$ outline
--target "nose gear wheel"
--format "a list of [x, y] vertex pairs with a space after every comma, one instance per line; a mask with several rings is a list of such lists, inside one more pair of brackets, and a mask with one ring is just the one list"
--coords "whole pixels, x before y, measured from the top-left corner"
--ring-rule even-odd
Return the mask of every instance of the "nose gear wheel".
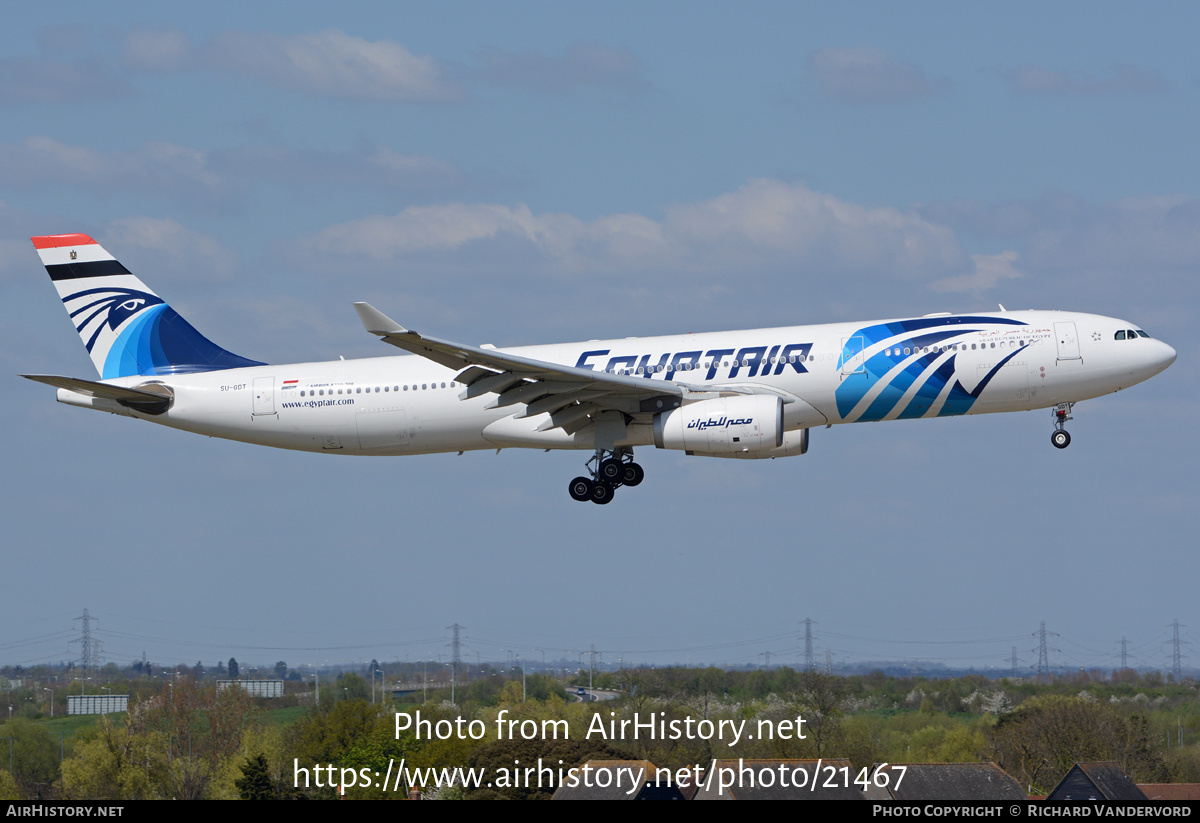
[[1052, 434], [1051, 441], [1055, 448], [1064, 449], [1071, 443], [1071, 436], [1065, 429], [1065, 423], [1073, 419], [1070, 414], [1074, 404], [1072, 403], [1065, 403], [1057, 405], [1053, 411], [1055, 430]]

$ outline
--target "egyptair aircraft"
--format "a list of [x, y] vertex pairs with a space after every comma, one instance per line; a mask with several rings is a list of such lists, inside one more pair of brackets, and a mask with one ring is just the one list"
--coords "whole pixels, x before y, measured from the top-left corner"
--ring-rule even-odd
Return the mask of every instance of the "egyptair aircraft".
[[87, 235], [73, 234], [31, 238], [100, 376], [100, 381], [45, 375], [23, 376], [56, 387], [59, 402], [120, 414], [192, 432], [286, 449], [361, 455], [398, 455], [511, 447], [591, 450], [586, 473], [569, 482], [573, 499], [608, 504], [619, 486], [637, 486], [645, 477], [632, 449], [651, 446], [710, 457], [771, 458], [805, 454], [812, 428], [855, 422], [1053, 409], [1052, 445], [1064, 449], [1071, 441], [1065, 427], [1075, 403], [1139, 383], [1166, 369], [1176, 358], [1175, 350], [1124, 319], [1057, 311], [1010, 311], [929, 315], [917, 318], [598, 341], [504, 349], [455, 343], [407, 330], [365, 302], [353, 304], [367, 331], [413, 355], [274, 366], [237, 356], [208, 340]]

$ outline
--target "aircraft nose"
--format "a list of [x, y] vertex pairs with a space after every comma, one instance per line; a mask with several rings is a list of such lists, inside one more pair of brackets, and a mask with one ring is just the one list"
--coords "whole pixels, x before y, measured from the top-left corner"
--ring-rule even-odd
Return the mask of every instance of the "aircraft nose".
[[1161, 350], [1157, 359], [1157, 364], [1160, 371], [1164, 370], [1172, 364], [1176, 360], [1177, 354], [1175, 349], [1164, 342], [1158, 341]]

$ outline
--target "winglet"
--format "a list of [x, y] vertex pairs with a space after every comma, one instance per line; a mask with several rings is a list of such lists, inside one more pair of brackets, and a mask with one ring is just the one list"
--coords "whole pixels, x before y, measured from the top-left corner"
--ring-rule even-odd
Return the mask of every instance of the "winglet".
[[383, 337], [392, 334], [403, 334], [410, 333], [410, 330], [406, 329], [366, 302], [357, 302], [353, 304], [367, 332]]

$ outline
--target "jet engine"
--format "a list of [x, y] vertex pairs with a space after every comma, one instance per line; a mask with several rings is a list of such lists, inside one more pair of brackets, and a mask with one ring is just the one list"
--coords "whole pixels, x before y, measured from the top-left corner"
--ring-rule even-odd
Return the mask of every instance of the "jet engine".
[[784, 445], [783, 399], [774, 395], [750, 395], [711, 399], [693, 403], [655, 415], [653, 427], [655, 445], [661, 449], [683, 450], [690, 453], [720, 456], [782, 456], [769, 454]]

